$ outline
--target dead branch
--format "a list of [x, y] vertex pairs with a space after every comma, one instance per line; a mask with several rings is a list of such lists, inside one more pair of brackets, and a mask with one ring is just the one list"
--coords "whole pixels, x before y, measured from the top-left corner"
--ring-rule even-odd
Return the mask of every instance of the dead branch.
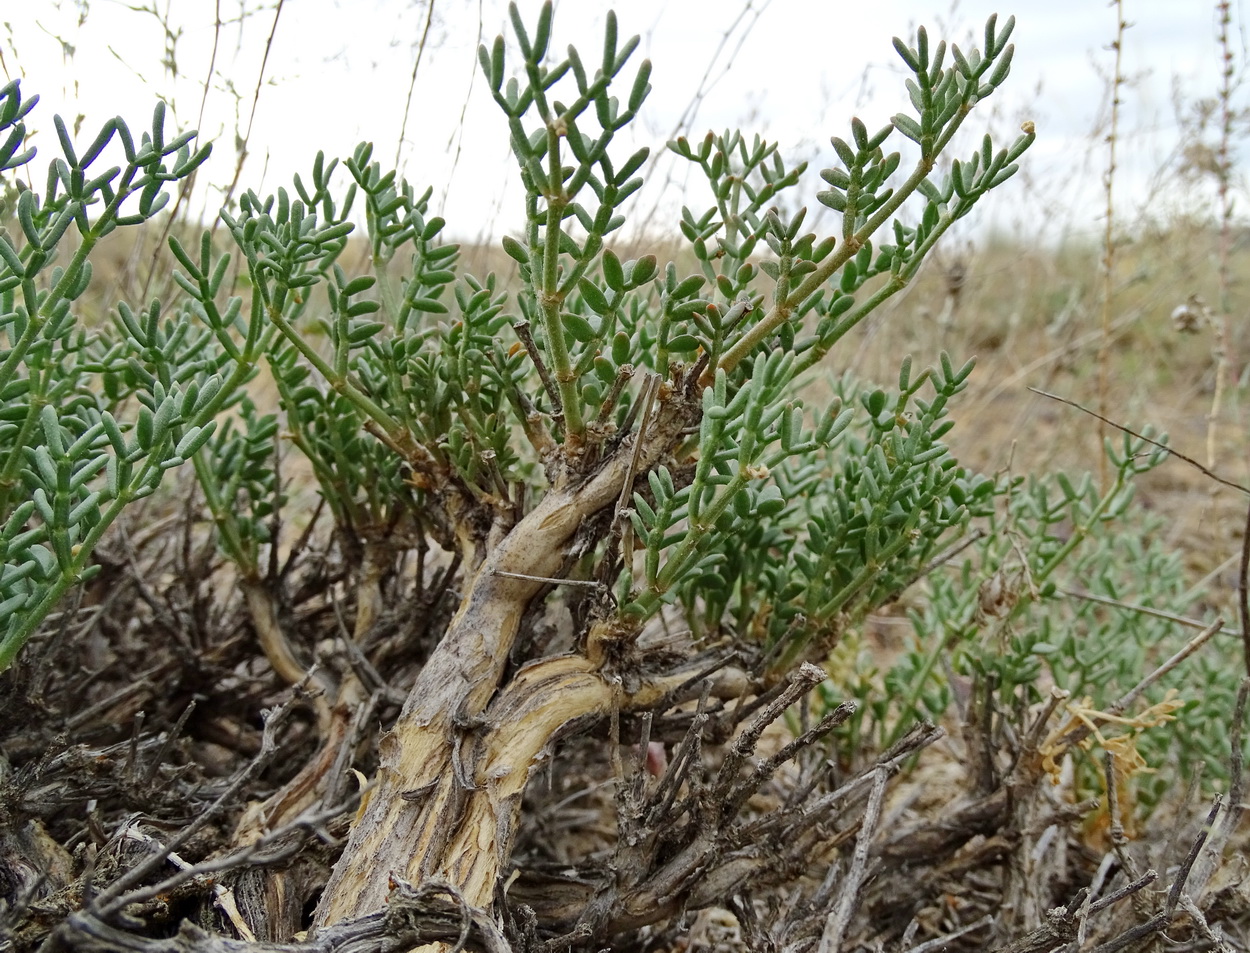
[[404, 953], [426, 943], [445, 943], [480, 953], [511, 953], [512, 949], [500, 929], [486, 913], [469, 907], [458, 893], [447, 884], [431, 883], [417, 889], [403, 882], [395, 882], [385, 909], [356, 920], [343, 922], [322, 930], [314, 937], [298, 941], [274, 943], [233, 940], [211, 934], [185, 920], [177, 936], [166, 939], [143, 938], [113, 926], [87, 911], [73, 914], [42, 949], [45, 953], [76, 951], [83, 953], [274, 953]]

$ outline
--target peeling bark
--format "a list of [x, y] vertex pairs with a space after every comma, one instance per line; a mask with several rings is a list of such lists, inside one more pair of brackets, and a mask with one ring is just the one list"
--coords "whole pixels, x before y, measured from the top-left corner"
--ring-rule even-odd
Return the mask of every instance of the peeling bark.
[[612, 686], [588, 659], [569, 656], [526, 669], [500, 694], [498, 711], [526, 712], [507, 725], [495, 724], [487, 709], [498, 690], [525, 609], [545, 583], [503, 573], [550, 577], [560, 574], [568, 546], [582, 521], [614, 502], [635, 473], [642, 472], [668, 451], [698, 411], [691, 388], [674, 389], [651, 421], [643, 419], [639, 446], [627, 440], [581, 484], [567, 473], [533, 510], [487, 548], [452, 623], [418, 677], [394, 728], [382, 737], [375, 788], [326, 887], [314, 920], [315, 929], [369, 914], [384, 906], [393, 875], [420, 885], [437, 876], [452, 884], [475, 907], [489, 907], [499, 870], [508, 857], [519, 799], [532, 764], [560, 729], [579, 718], [605, 714], [612, 702]]

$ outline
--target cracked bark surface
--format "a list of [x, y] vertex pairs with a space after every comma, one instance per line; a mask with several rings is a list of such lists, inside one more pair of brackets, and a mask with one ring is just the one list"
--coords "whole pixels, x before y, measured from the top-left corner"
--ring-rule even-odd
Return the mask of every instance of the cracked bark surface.
[[[530, 512], [484, 549], [455, 618], [417, 678], [395, 726], [379, 741], [380, 763], [374, 787], [325, 889], [313, 922], [316, 929], [376, 911], [384, 905], [392, 875], [420, 884], [435, 878], [451, 883], [473, 907], [488, 907], [501, 869], [509, 857], [520, 796], [539, 756], [569, 723], [606, 714], [618, 696], [613, 677], [602, 670], [603, 659], [570, 656], [541, 660], [523, 668], [505, 688], [500, 685], [523, 614], [545, 583], [517, 576], [554, 577], [560, 572], [569, 545], [582, 522], [618, 500], [625, 482], [667, 453], [698, 410], [690, 382], [662, 401], [653, 419], [641, 421], [642, 444], [627, 439], [589, 476], [579, 480], [566, 474]], [[685, 674], [646, 690], [638, 701], [655, 701]], [[463, 539], [473, 533], [466, 524], [457, 531]], [[596, 652], [594, 633], [586, 642]]]

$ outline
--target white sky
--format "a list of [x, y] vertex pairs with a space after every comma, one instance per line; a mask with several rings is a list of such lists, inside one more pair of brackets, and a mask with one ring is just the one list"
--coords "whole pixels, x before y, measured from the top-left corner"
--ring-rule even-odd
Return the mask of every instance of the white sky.
[[[780, 142], [785, 155], [812, 161], [801, 202], [815, 208], [816, 171], [831, 161], [830, 134], [846, 136], [849, 116], [860, 115], [873, 130], [906, 105], [900, 64], [890, 45], [892, 35], [911, 36], [917, 23], [966, 47], [992, 11], [1017, 14], [1015, 67], [1007, 86], [970, 119], [970, 149], [988, 125], [1005, 146], [1025, 118], [1035, 120], [1039, 142], [1026, 157], [1028, 180], [1018, 176], [979, 220], [1050, 235], [1100, 229], [1105, 152], [1098, 126], [1107, 106], [1116, 10], [1100, 0], [877, 0], [856, 5], [826, 0], [633, 0], [618, 6], [621, 38], [641, 34], [639, 53], [653, 60], [652, 94], [619, 155], [645, 144], [657, 152], [676, 129], [697, 140], [709, 128], [739, 127]], [[83, 18], [84, 0], [0, 0], [0, 64], [8, 78], [23, 77], [23, 93], [42, 96], [31, 122], [41, 154], [35, 161], [37, 183], [57, 147], [51, 115], [84, 116], [81, 140], [87, 141], [106, 117], [120, 112], [134, 130], [145, 128], [158, 95], [171, 104], [181, 128], [196, 126], [212, 52], [216, 3], [224, 20], [200, 129], [217, 140], [212, 164], [201, 178], [223, 188], [234, 176], [236, 129], [246, 130], [268, 35], [274, 30], [241, 184], [266, 194], [308, 168], [317, 149], [345, 157], [360, 139], [371, 139], [385, 168], [394, 163], [416, 50], [426, 23], [426, 0], [286, 0], [274, 27], [274, 0], [169, 0], [92, 0]], [[437, 0], [399, 162], [419, 192], [434, 184], [434, 212], [446, 216], [451, 233], [466, 238], [515, 230], [522, 218], [517, 172], [507, 151], [506, 126], [477, 68], [476, 46], [502, 32], [511, 40], [505, 4], [497, 0]], [[1126, 0], [1125, 75], [1120, 191], [1126, 214], [1152, 199], [1180, 205], [1197, 200], [1158, 175], [1181, 140], [1172, 91], [1188, 102], [1214, 95], [1219, 80], [1214, 5], [1193, 0]], [[590, 64], [598, 60], [606, 3], [568, 0], [556, 4], [554, 50], [574, 42]], [[645, 214], [658, 200], [668, 211], [685, 202], [700, 211], [710, 203], [701, 181], [680, 162], [659, 166], [655, 189], [635, 199], [635, 214]], [[161, 65], [167, 39], [162, 20], [170, 26], [176, 72]], [[539, 3], [523, 0], [522, 17], [532, 27]], [[220, 191], [199, 198], [210, 214], [220, 202]], [[1240, 33], [1233, 36], [1238, 65], [1245, 54]], [[661, 196], [658, 186], [671, 172], [677, 177]], [[520, 59], [510, 44], [510, 72]], [[693, 108], [702, 81], [706, 94]], [[249, 12], [240, 30], [240, 6]]]

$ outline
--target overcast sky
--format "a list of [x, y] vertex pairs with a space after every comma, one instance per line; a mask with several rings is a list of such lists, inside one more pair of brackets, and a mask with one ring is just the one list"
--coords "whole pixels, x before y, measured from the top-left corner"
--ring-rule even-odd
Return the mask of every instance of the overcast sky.
[[[618, 6], [621, 35], [642, 35], [636, 59], [651, 58], [653, 93], [621, 153], [645, 144], [658, 151], [675, 131], [699, 138], [709, 128], [739, 127], [779, 142], [785, 155], [813, 163], [803, 203], [815, 206], [816, 170], [831, 161], [830, 134], [846, 135], [848, 118], [858, 114], [874, 130], [906, 105], [901, 66], [890, 45], [892, 35], [912, 36], [918, 24], [963, 46], [979, 41], [988, 14], [1017, 15], [1015, 67], [1008, 85], [969, 121], [977, 137], [988, 127], [1005, 145], [1029, 118], [1039, 134], [1023, 177], [977, 220], [1033, 232], [1096, 231], [1100, 226], [1105, 121], [1116, 9], [1098, 0], [1001, 1], [881, 0], [856, 5], [828, 0], [633, 0]], [[275, 24], [274, 0], [219, 0], [225, 28], [214, 31], [215, 0], [30, 0], [8, 3], [0, 19], [0, 67], [43, 100], [31, 123], [38, 133], [37, 181], [56, 147], [51, 115], [83, 116], [84, 139], [108, 116], [121, 113], [134, 129], [145, 127], [157, 96], [173, 105], [178, 123], [216, 138], [214, 161], [204, 179], [223, 188], [234, 176], [236, 130], [246, 132], [267, 41], [272, 36], [241, 183], [267, 193], [309, 167], [316, 149], [345, 156], [360, 139], [373, 140], [383, 164], [395, 162], [416, 53], [427, 25], [426, 0], [285, 0]], [[434, 204], [456, 234], [466, 238], [515, 230], [521, 218], [515, 169], [507, 152], [506, 127], [477, 69], [476, 46], [508, 30], [505, 3], [435, 1], [398, 158], [404, 173], [420, 188], [435, 185]], [[1144, 203], [1151, 188], [1177, 205], [1198, 200], [1161, 173], [1182, 140], [1173, 93], [1189, 104], [1214, 95], [1219, 81], [1214, 4], [1185, 0], [1126, 0], [1125, 75], [1120, 191], [1126, 216]], [[597, 58], [607, 4], [568, 0], [556, 4], [555, 50], [575, 43], [590, 62]], [[680, 164], [660, 166], [655, 182], [677, 176], [666, 192], [642, 195], [637, 207], [709, 204], [700, 182]], [[520, 3], [525, 22], [535, 22], [537, 2]], [[1237, 21], [1233, 41], [1239, 66], [1245, 50]], [[220, 203], [220, 191], [200, 196], [209, 211]], [[211, 62], [214, 75], [199, 117]], [[146, 3], [161, 14], [133, 9]]]

